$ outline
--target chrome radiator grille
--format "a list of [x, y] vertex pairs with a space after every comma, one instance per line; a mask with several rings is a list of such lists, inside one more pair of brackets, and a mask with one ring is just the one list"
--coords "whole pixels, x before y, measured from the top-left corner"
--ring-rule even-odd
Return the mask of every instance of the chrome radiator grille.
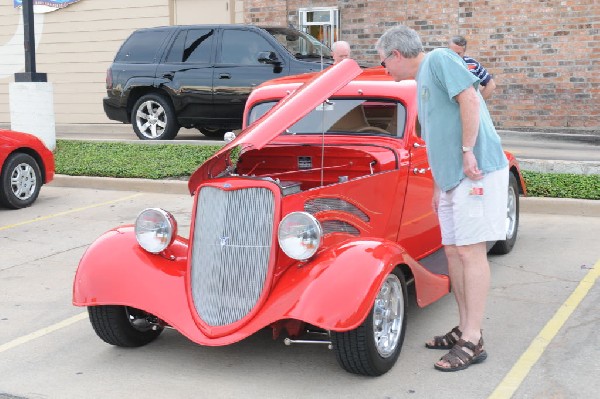
[[196, 309], [202, 320], [211, 326], [221, 326], [233, 323], [243, 318], [253, 309], [263, 289], [269, 264], [269, 257], [271, 249], [274, 219], [274, 194], [267, 188], [250, 188], [227, 191], [212, 187], [203, 187], [199, 194], [192, 245], [191, 284], [193, 301]]

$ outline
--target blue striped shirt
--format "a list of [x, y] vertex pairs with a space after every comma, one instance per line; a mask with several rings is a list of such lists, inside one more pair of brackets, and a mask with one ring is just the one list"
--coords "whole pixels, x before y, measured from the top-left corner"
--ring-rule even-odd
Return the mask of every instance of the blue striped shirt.
[[469, 70], [473, 74], [480, 79], [480, 83], [482, 86], [486, 86], [488, 82], [493, 78], [488, 72], [479, 62], [474, 59], [470, 57], [464, 56], [463, 58], [466, 63]]

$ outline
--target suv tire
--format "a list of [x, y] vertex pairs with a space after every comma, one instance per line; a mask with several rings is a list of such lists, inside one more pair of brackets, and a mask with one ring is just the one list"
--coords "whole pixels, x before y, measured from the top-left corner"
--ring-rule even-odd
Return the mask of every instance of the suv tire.
[[162, 95], [153, 93], [140, 97], [135, 103], [132, 111], [131, 120], [133, 128], [137, 136], [143, 140], [170, 140], [175, 138], [180, 128], [177, 121], [173, 107], [169, 99]]

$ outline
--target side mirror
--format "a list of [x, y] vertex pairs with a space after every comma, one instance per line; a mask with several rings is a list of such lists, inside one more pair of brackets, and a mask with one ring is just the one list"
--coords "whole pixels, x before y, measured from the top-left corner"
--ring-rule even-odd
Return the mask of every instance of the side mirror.
[[281, 64], [281, 62], [278, 58], [275, 52], [271, 51], [263, 51], [258, 53], [258, 60], [260, 63], [273, 64], [277, 64], [275, 65]]
[[232, 141], [236, 138], [236, 136], [233, 132], [229, 131], [224, 134], [224, 139], [225, 143], [228, 143]]

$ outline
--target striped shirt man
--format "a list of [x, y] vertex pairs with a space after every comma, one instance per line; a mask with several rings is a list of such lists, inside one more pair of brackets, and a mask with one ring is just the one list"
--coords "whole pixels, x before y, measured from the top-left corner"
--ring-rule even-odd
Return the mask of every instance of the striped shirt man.
[[449, 48], [458, 54], [466, 63], [468, 68], [480, 81], [480, 92], [483, 98], [487, 100], [495, 89], [496, 85], [492, 75], [488, 73], [486, 69], [478, 62], [474, 59], [465, 55], [467, 44], [466, 39], [462, 36], [453, 36], [448, 43]]

